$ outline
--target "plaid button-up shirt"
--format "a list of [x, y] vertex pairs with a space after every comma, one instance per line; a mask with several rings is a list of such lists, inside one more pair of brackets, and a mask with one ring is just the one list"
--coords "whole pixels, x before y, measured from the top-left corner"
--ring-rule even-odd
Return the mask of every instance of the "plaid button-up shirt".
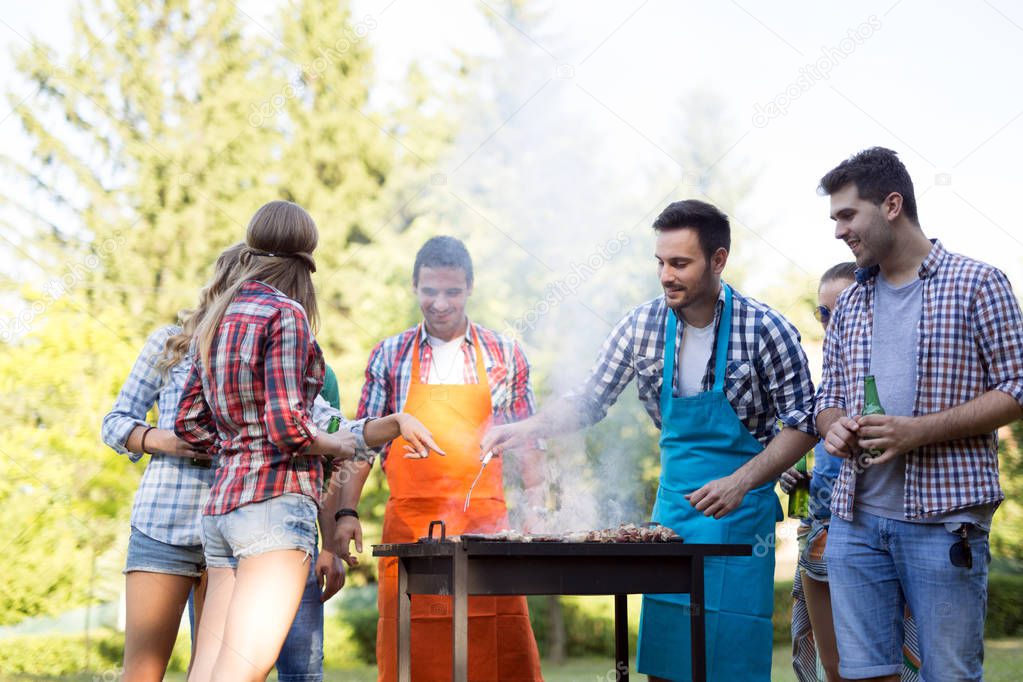
[[[798, 331], [779, 313], [764, 304], [740, 294], [733, 289], [732, 327], [728, 345], [724, 390], [728, 401], [749, 432], [765, 446], [777, 431], [777, 421], [811, 435], [815, 434], [811, 418], [814, 389]], [[568, 395], [577, 403], [583, 424], [588, 425], [599, 421], [633, 378], [637, 379], [639, 398], [657, 427], [661, 427], [660, 395], [664, 365], [665, 337], [668, 307], [662, 295], [635, 308], [618, 323], [605, 341], [592, 371], [584, 386]], [[702, 380], [702, 391], [710, 390], [714, 383], [715, 347]], [[717, 327], [724, 304], [723, 287], [716, 306], [713, 324]], [[676, 348], [681, 348], [685, 323], [680, 317], [676, 329]], [[672, 385], [677, 395], [679, 378], [677, 372]]]
[[[145, 469], [136, 493], [131, 515], [131, 524], [144, 534], [162, 542], [175, 545], [200, 545], [200, 509], [213, 477], [212, 469], [192, 466], [189, 458], [154, 454]], [[148, 426], [147, 416], [153, 406], [157, 407], [157, 428], [173, 430], [179, 400], [191, 365], [191, 359], [187, 357], [164, 373], [157, 366], [167, 339], [181, 331], [180, 327], [166, 326], [150, 335], [122, 387], [111, 410], [103, 419], [101, 433], [103, 441], [118, 453], [127, 455], [132, 462], [138, 462], [144, 455], [128, 451], [125, 447], [128, 437], [137, 426]]]
[[184, 389], [174, 431], [187, 442], [218, 451], [218, 463], [204, 515], [225, 514], [241, 506], [289, 493], [303, 494], [318, 502], [323, 474], [320, 458], [302, 455], [319, 432], [310, 414], [324, 377], [324, 359], [301, 306], [272, 287], [256, 280], [245, 283], [225, 312], [211, 351], [209, 368], [203, 369], [199, 357], [193, 365]]
[[[475, 353], [471, 330], [474, 329], [482, 347], [484, 365], [490, 389], [493, 416], [495, 425], [519, 421], [532, 415], [535, 410], [535, 400], [529, 380], [530, 367], [524, 353], [518, 344], [480, 325], [469, 323], [461, 348], [463, 356], [462, 372], [466, 384], [477, 384]], [[424, 325], [420, 324], [397, 335], [384, 339], [372, 350], [367, 366], [364, 385], [357, 413], [358, 418], [377, 418], [398, 412], [404, 408], [411, 380], [414, 342], [418, 333], [420, 342], [420, 381], [427, 384], [433, 357], [432, 350]]]
[[[184, 546], [201, 544], [200, 527], [201, 512], [213, 479], [213, 469], [193, 466], [188, 458], [157, 454], [152, 454], [143, 474], [135, 496], [131, 517], [131, 525], [150, 537], [165, 543]], [[181, 331], [179, 326], [167, 326], [156, 331], [148, 339], [122, 387], [110, 412], [104, 417], [101, 432], [103, 441], [118, 453], [127, 455], [132, 462], [139, 462], [144, 455], [126, 450], [125, 443], [136, 426], [150, 426], [146, 417], [155, 404], [157, 411], [157, 428], [173, 430], [178, 406], [192, 363], [191, 355], [187, 355], [165, 373], [156, 368], [167, 339]], [[313, 410], [313, 421], [324, 429], [332, 416], [340, 416], [343, 427], [354, 432], [363, 450], [365, 445], [361, 438], [363, 422], [349, 422], [334, 408], [318, 395]]]
[[[1023, 405], [1023, 323], [1018, 303], [1004, 274], [992, 266], [946, 251], [936, 239], [917, 274], [923, 282], [922, 312], [918, 330], [920, 343], [915, 356], [917, 385], [913, 416], [935, 413], [965, 403], [990, 390], [1002, 390]], [[928, 445], [906, 454], [905, 517], [922, 518], [971, 507], [999, 503], [1004, 497], [998, 481], [997, 436], [995, 432], [978, 436]], [[877, 267], [857, 272], [857, 282], [840, 295], [825, 338], [823, 376], [816, 400], [815, 415], [829, 408], [838, 408], [848, 415], [857, 415], [863, 410], [863, 378], [869, 372]], [[832, 513], [850, 521], [853, 515], [856, 481], [855, 460], [845, 460], [835, 485], [832, 500]]]

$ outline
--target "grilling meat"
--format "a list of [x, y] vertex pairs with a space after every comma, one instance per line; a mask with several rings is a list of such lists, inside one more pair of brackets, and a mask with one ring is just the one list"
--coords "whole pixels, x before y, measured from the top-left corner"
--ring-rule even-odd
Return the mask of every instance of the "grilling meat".
[[606, 529], [572, 532], [561, 534], [526, 534], [513, 530], [482, 534], [464, 534], [460, 537], [466, 540], [485, 541], [518, 542], [633, 543], [668, 542], [682, 540], [671, 528], [654, 523], [639, 525], [629, 523]]

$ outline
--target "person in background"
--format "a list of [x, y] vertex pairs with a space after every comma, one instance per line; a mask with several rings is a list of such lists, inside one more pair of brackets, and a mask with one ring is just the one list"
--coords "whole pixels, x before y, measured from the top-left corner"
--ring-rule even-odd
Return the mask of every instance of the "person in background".
[[[947, 251], [940, 241], [928, 239], [921, 227], [911, 178], [895, 152], [877, 146], [854, 155], [824, 175], [819, 190], [829, 196], [836, 237], [847, 243], [858, 265], [857, 282], [840, 296], [825, 337], [823, 377], [814, 407], [817, 427], [830, 454], [845, 458], [834, 486], [826, 556], [841, 675], [851, 679], [897, 680], [901, 671], [902, 617], [907, 603], [917, 621], [923, 676], [925, 680], [982, 680], [989, 551], [988, 534], [994, 510], [1004, 497], [998, 479], [997, 429], [1023, 416], [1023, 316], [1005, 274], [990, 265]], [[884, 414], [863, 415], [866, 376], [873, 375]]]
[[[527, 360], [518, 344], [468, 319], [465, 308], [473, 287], [473, 265], [466, 247], [457, 239], [442, 236], [429, 239], [417, 253], [412, 272], [412, 285], [424, 322], [380, 342], [371, 353], [357, 416], [361, 418], [381, 417], [403, 410], [417, 416], [436, 436], [446, 455], [419, 460], [421, 450], [400, 439], [390, 444], [381, 462], [390, 490], [384, 519], [383, 542], [410, 542], [426, 535], [431, 520], [444, 519], [448, 535], [508, 528], [501, 457], [493, 459], [482, 472], [467, 509], [463, 507], [467, 492], [482, 466], [480, 440], [490, 423], [506, 423], [527, 417], [535, 410]], [[472, 597], [469, 601], [469, 678], [475, 680], [541, 680], [539, 656], [524, 597]], [[412, 640], [413, 680], [438, 680], [451, 676], [451, 598], [415, 595], [412, 600]], [[397, 563], [393, 558], [380, 561], [377, 645], [378, 679], [384, 682], [396, 681], [397, 641]], [[352, 512], [338, 523], [338, 548], [347, 557], [351, 540], [361, 552], [362, 534], [355, 508], [372, 462], [345, 463], [350, 469], [341, 504]], [[532, 444], [522, 452], [524, 493], [535, 514], [544, 505], [546, 493], [540, 453]]]
[[[661, 475], [652, 519], [674, 529], [686, 542], [770, 544], [769, 551], [755, 551], [752, 557], [710, 557], [705, 562], [707, 671], [708, 680], [769, 680], [771, 669], [775, 523], [783, 518], [773, 484], [778, 475], [802, 456], [816, 440], [811, 418], [813, 391], [807, 360], [797, 330], [777, 311], [735, 291], [721, 279], [730, 252], [730, 226], [727, 216], [710, 204], [693, 199], [669, 204], [654, 222], [656, 262], [663, 295], [632, 310], [611, 332], [585, 385], [528, 420], [492, 428], [483, 442], [484, 449], [513, 447], [525, 440], [569, 432], [598, 422], [633, 378], [637, 378], [639, 396], [655, 425], [660, 428]], [[683, 595], [644, 595], [636, 668], [654, 679], [682, 680], [691, 678], [689, 594]]]
[[421, 424], [406, 415], [374, 423], [356, 422], [351, 429], [331, 434], [317, 428], [311, 413], [324, 379], [324, 360], [312, 332], [318, 316], [311, 276], [318, 233], [312, 218], [297, 204], [275, 200], [260, 208], [249, 223], [235, 283], [212, 302], [196, 333], [196, 352], [177, 410], [174, 432], [193, 447], [217, 453], [217, 465], [202, 521], [202, 538], [209, 579], [194, 661], [189, 677], [193, 682], [212, 680], [263, 680], [278, 656], [299, 606], [309, 572], [308, 561], [316, 554], [316, 525], [323, 478], [320, 456], [349, 459], [376, 437], [381, 443], [399, 434], [425, 448], [433, 441]]
[[[201, 501], [208, 493], [213, 476], [210, 456], [179, 439], [172, 429], [181, 393], [192, 362], [190, 343], [211, 302], [235, 282], [243, 242], [227, 248], [217, 259], [211, 279], [201, 291], [196, 309], [181, 312], [182, 324], [166, 326], [151, 334], [102, 425], [102, 438], [107, 445], [137, 463], [145, 453], [151, 455], [139, 485], [132, 511], [126, 570], [126, 610], [124, 679], [130, 681], [162, 681], [177, 634], [188, 589], [198, 580], [188, 604], [196, 606], [190, 620], [194, 646], [203, 603], [206, 572], [200, 536]], [[322, 602], [331, 597], [343, 586], [345, 572], [333, 548], [334, 513], [320, 515], [320, 532], [326, 540], [310, 570], [301, 606], [276, 663], [279, 681], [313, 681], [322, 679]], [[318, 397], [313, 410], [314, 422], [325, 429], [333, 415], [340, 418], [343, 429], [351, 426], [338, 411]], [[146, 417], [155, 404], [158, 412], [158, 428], [148, 425]]]
[[[842, 460], [827, 453], [822, 440], [814, 446], [814, 464], [810, 476], [791, 468], [781, 475], [781, 488], [788, 495], [800, 484], [809, 486], [809, 517], [801, 519], [797, 534], [799, 549], [798, 562], [793, 582], [792, 595], [793, 599], [791, 626], [794, 670], [800, 682], [817, 682], [822, 671], [828, 682], [844, 681], [838, 670], [838, 654], [835, 638], [827, 571], [824, 555], [830, 519], [830, 503], [834, 482], [840, 469]], [[855, 262], [844, 262], [829, 268], [820, 278], [815, 315], [826, 331], [839, 294], [855, 282]], [[907, 610], [904, 620], [903, 665], [902, 682], [915, 682], [919, 677], [920, 660], [915, 625]]]

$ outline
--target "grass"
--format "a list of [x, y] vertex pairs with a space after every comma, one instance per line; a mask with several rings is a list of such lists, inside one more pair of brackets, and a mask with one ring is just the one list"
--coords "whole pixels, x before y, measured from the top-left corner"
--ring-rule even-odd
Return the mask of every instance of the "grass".
[[[986, 641], [986, 654], [984, 679], [988, 682], [1015, 682], [1020, 679], [1020, 671], [1023, 667], [1023, 638]], [[587, 658], [571, 659], [561, 666], [546, 662], [542, 665], [545, 682], [615, 682], [613, 662], [610, 658]], [[325, 672], [324, 682], [372, 682], [376, 680], [376, 668], [365, 666], [348, 670], [332, 670]], [[787, 645], [775, 648], [771, 682], [796, 682], [790, 663], [790, 650]], [[91, 682], [104, 677], [91, 675], [81, 675], [54, 677], [5, 676], [0, 672], [0, 682]], [[170, 682], [185, 682], [184, 674], [167, 674], [166, 680]], [[644, 680], [646, 676], [636, 675], [633, 663], [631, 680]], [[275, 674], [268, 679], [276, 680]]]

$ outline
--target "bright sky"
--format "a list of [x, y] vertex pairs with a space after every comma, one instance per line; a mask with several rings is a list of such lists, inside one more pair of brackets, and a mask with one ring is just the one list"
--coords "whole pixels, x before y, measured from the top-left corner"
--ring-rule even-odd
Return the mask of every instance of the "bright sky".
[[[915, 180], [923, 230], [953, 249], [992, 263], [1008, 272], [1018, 292], [1023, 291], [1023, 233], [1013, 216], [1023, 138], [1023, 94], [1017, 82], [1023, 66], [1023, 5], [1006, 0], [956, 2], [915, 0], [848, 3], [743, 1], [737, 2], [679, 2], [672, 0], [595, 1], [549, 2], [550, 18], [541, 34], [522, 32], [521, 40], [544, 59], [531, 63], [522, 78], [555, 78], [575, 87], [574, 108], [608, 145], [600, 158], [641, 178], [669, 163], [679, 99], [695, 90], [715, 92], [725, 107], [722, 125], [735, 134], [728, 160], [758, 170], [755, 193], [735, 218], [771, 244], [764, 258], [785, 258], [811, 274], [850, 256], [844, 245], [833, 239], [827, 200], [814, 194], [818, 178], [844, 157], [866, 146], [881, 145], [898, 150]], [[488, 3], [470, 1], [360, 0], [355, 3], [355, 18], [371, 18], [381, 84], [394, 89], [411, 61], [435, 64], [449, 58], [452, 49], [485, 54], [494, 50], [494, 39], [482, 17]], [[0, 74], [17, 102], [34, 94], [11, 74], [9, 52], [31, 34], [59, 46], [69, 43], [68, 0], [1, 1], [0, 6]], [[0, 145], [16, 154], [25, 148], [18, 124], [5, 101], [0, 112]], [[240, 3], [255, 31], [271, 30], [274, 2], [247, 0]], [[519, 117], [528, 118], [530, 104], [525, 102]]]

